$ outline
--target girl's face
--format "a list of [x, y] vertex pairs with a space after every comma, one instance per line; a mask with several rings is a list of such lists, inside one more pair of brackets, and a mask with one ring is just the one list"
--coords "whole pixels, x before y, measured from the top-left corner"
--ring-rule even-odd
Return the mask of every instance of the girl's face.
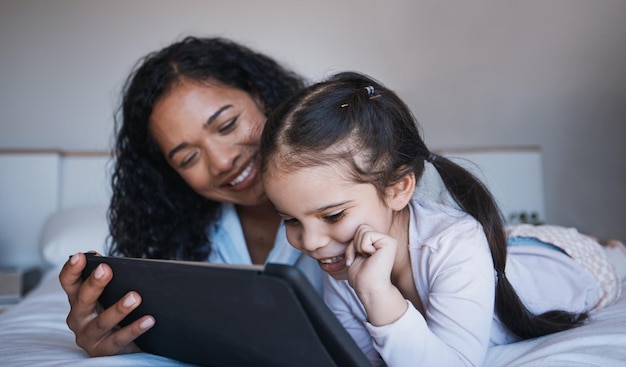
[[393, 210], [387, 207], [372, 184], [360, 184], [348, 179], [338, 164], [323, 165], [286, 172], [269, 167], [273, 173], [264, 175], [264, 181], [266, 193], [285, 223], [287, 238], [291, 245], [317, 260], [321, 269], [337, 279], [347, 279], [347, 271], [344, 256], [347, 247], [351, 242], [359, 225], [368, 224], [377, 231], [388, 234], [392, 225]]
[[266, 119], [260, 103], [252, 98], [244, 91], [214, 83], [206, 84], [184, 81], [177, 85], [159, 101], [154, 106], [149, 125], [150, 132], [169, 164], [196, 193], [212, 201], [228, 202], [240, 205], [256, 205], [266, 200], [259, 172], [256, 145]]

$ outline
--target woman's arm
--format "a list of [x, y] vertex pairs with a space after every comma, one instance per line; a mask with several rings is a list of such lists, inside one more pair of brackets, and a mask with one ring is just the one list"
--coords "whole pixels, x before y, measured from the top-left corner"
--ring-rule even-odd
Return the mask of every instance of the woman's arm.
[[70, 305], [70, 311], [66, 320], [68, 327], [75, 333], [77, 345], [84, 349], [91, 357], [137, 352], [141, 350], [132, 342], [155, 324], [152, 316], [145, 316], [123, 328], [118, 328], [117, 324], [141, 303], [141, 296], [135, 292], [131, 292], [108, 309], [98, 313], [98, 298], [104, 288], [112, 278], [112, 271], [108, 265], [104, 264], [99, 265], [83, 283], [81, 273], [86, 265], [86, 258], [81, 252], [72, 256], [64, 265], [59, 275], [60, 282], [68, 297]]

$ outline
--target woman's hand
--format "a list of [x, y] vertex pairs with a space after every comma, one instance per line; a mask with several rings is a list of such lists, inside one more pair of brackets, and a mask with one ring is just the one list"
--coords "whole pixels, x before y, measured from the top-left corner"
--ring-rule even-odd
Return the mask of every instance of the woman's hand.
[[154, 325], [154, 318], [150, 316], [143, 316], [128, 326], [120, 328], [116, 325], [141, 303], [141, 297], [135, 292], [130, 292], [108, 309], [98, 313], [99, 308], [98, 299], [104, 288], [112, 278], [112, 270], [107, 264], [100, 264], [84, 282], [81, 279], [81, 273], [86, 265], [86, 257], [81, 252], [72, 256], [64, 265], [59, 275], [60, 282], [67, 295], [71, 308], [66, 320], [68, 327], [75, 333], [76, 344], [85, 350], [91, 357], [130, 353], [140, 351], [133, 341]]
[[377, 326], [385, 325], [394, 322], [403, 315], [407, 308], [406, 301], [400, 291], [392, 282], [391, 274], [396, 256], [397, 246], [397, 240], [383, 233], [378, 232], [368, 225], [360, 225], [351, 244], [347, 247], [345, 255], [348, 268], [348, 282], [355, 290], [366, 310], [369, 322]]

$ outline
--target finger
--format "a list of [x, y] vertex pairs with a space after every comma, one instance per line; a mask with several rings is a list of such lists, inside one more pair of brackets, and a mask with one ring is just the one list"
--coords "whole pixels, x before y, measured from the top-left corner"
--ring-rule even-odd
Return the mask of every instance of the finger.
[[114, 328], [131, 312], [141, 303], [141, 298], [139, 294], [133, 291], [127, 293], [124, 297], [119, 300], [110, 307], [104, 310], [89, 322], [89, 324], [84, 330], [83, 334], [87, 339], [98, 340], [102, 338], [102, 336], [109, 332]]
[[92, 356], [106, 356], [118, 354], [122, 354], [140, 352], [140, 348], [133, 341], [152, 327], [155, 323], [154, 317], [148, 316], [144, 316], [123, 328], [119, 329], [101, 341], [89, 354]]
[[383, 235], [376, 232], [370, 227], [363, 227], [359, 232], [358, 252], [362, 254], [368, 255], [372, 255], [376, 252], [376, 248], [374, 245], [375, 240]]
[[149, 329], [154, 325], [155, 321], [152, 316], [144, 316], [124, 327], [116, 330], [112, 332], [123, 319], [141, 303], [141, 297], [135, 292], [129, 292], [127, 295], [93, 319], [83, 331], [81, 342], [87, 344], [84, 349], [88, 348], [92, 345], [97, 343], [97, 345], [90, 354], [97, 355], [109, 355], [121, 353], [126, 353], [139, 350], [132, 342], [139, 336]]
[[99, 344], [98, 351], [102, 356], [141, 352], [141, 349], [133, 341], [155, 325], [155, 318], [149, 316], [145, 316], [141, 318], [112, 334]]
[[344, 255], [346, 262], [346, 266], [348, 266], [348, 267], [352, 265], [356, 256], [356, 253], [354, 241], [351, 241], [346, 248]]
[[86, 260], [84, 254], [80, 253], [76, 253], [69, 258], [64, 265], [59, 274], [59, 281], [62, 287], [71, 303], [76, 296], [82, 283], [81, 274], [86, 264]]
[[71, 310], [67, 320], [71, 322], [70, 318], [82, 325], [82, 320], [93, 317], [97, 305], [98, 299], [102, 293], [103, 290], [112, 278], [112, 271], [108, 265], [101, 263], [94, 270], [86, 280], [81, 284], [74, 300], [70, 299]]
[[364, 248], [364, 243], [368, 231], [373, 230], [370, 226], [363, 224], [358, 227], [353, 240], [354, 244], [357, 254], [362, 254], [367, 253]]

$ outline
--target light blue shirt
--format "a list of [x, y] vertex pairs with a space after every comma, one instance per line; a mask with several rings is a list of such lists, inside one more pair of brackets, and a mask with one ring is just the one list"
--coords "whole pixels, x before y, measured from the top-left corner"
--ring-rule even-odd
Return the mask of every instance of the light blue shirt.
[[[209, 262], [234, 264], [253, 265], [247, 248], [241, 224], [235, 208], [233, 204], [226, 203], [222, 205], [222, 214], [217, 223], [207, 228], [208, 234], [212, 244], [212, 249], [208, 259]], [[267, 258], [266, 263], [274, 263], [292, 265], [298, 268], [310, 281], [320, 294], [322, 293], [322, 272], [316, 261], [301, 252], [290, 245], [287, 240], [284, 224], [281, 222], [279, 229], [277, 233], [273, 248]]]

